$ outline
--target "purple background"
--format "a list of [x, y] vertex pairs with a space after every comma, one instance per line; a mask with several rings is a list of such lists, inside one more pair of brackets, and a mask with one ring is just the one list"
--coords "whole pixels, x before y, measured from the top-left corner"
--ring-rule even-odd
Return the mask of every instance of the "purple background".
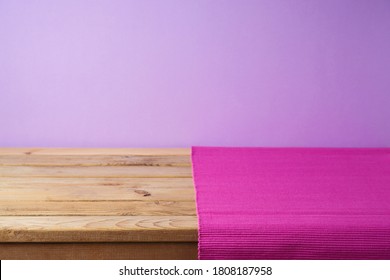
[[193, 145], [248, 146], [390, 146], [390, 1], [335, 0], [331, 1], [296, 0], [176, 1], [83, 1], [77, 0], [49, 1], [30, 1], [0, 0], [0, 146], [135, 147], [184, 147]]

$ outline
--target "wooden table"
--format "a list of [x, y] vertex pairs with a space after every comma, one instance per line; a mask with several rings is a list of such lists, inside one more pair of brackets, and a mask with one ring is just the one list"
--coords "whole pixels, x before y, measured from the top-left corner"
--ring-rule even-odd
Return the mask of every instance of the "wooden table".
[[0, 148], [0, 259], [195, 259], [197, 255], [197, 223], [195, 199], [190, 156], [190, 149], [89, 149], [29, 148]]

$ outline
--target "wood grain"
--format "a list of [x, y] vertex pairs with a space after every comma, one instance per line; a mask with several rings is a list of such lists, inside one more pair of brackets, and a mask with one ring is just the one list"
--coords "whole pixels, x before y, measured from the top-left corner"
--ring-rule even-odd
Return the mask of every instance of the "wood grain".
[[11, 186], [7, 186], [1, 187], [0, 194], [0, 201], [14, 201], [16, 197], [20, 201], [74, 201], [121, 200], [132, 200], [159, 201], [163, 200], [168, 201], [194, 201], [195, 197], [194, 189], [190, 188], [178, 188], [150, 187], [114, 185], [109, 187], [98, 185], [94, 187], [84, 186], [71, 187], [67, 186], [37, 186], [32, 188], [27, 184], [19, 187]]
[[166, 242], [156, 242], [138, 243], [134, 242], [128, 243], [89, 243], [0, 243], [0, 259], [5, 260], [72, 260], [76, 259], [83, 260], [158, 260], [160, 259], [173, 260], [197, 259], [197, 242], [176, 242], [172, 243]]
[[6, 177], [0, 179], [0, 189], [8, 187], [16, 188], [27, 187], [33, 189], [37, 187], [56, 188], [56, 187], [83, 188], [92, 188], [99, 186], [110, 188], [116, 186], [130, 187], [135, 188], [139, 187], [144, 188], [188, 188], [193, 189], [193, 179], [185, 177], [185, 178], [119, 178], [90, 178], [86, 177], [82, 178], [67, 178], [45, 177]]
[[86, 216], [42, 216], [38, 217], [34, 216], [2, 216], [0, 219], [0, 238], [1, 242], [151, 242], [197, 242], [197, 216]]
[[81, 166], [83, 167], [65, 166], [8, 166], [0, 166], [0, 177], [53, 177], [62, 178], [66, 177], [75, 178], [83, 178], [87, 177], [100, 178], [104, 177], [107, 178], [129, 178], [133, 177], [138, 178], [162, 178], [166, 177], [181, 178], [190, 178], [192, 175], [191, 167], [183, 166], [113, 166], [109, 167], [103, 166]]
[[191, 166], [190, 149], [104, 149], [30, 148], [0, 148], [0, 258], [5, 259], [130, 259], [171, 259], [196, 258], [197, 236], [197, 222], [195, 198]]
[[104, 155], [61, 155], [33, 154], [29, 155], [23, 154], [17, 155], [0, 155], [0, 166], [191, 166], [191, 161], [190, 156], [184, 155]]
[[121, 215], [124, 216], [183, 216], [192, 216], [196, 214], [196, 207], [194, 201], [140, 201], [136, 200], [118, 201], [55, 201], [0, 201], [0, 215], [9, 216], [59, 216], [63, 215], [74, 216], [92, 216], [96, 215], [113, 216]]

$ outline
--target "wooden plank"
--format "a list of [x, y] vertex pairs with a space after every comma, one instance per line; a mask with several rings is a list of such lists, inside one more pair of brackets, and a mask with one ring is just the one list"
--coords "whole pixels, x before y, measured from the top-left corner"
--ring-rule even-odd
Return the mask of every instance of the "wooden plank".
[[50, 217], [24, 216], [4, 216], [0, 218], [0, 242], [197, 242], [197, 216], [139, 216], [133, 217], [129, 216], [125, 217], [121, 216], [90, 216], [86, 217], [70, 216], [54, 216]]
[[112, 155], [149, 155], [153, 156], [170, 155], [182, 155], [187, 156], [191, 155], [191, 148], [0, 148], [0, 155], [66, 155], [105, 155], [103, 156]]
[[0, 259], [5, 260], [96, 260], [150, 260], [163, 259], [172, 260], [197, 259], [197, 242], [176, 242], [172, 243], [164, 242], [157, 242], [155, 243], [0, 243]]
[[54, 188], [58, 187], [83, 188], [93, 188], [103, 186], [110, 187], [115, 186], [127, 188], [167, 188], [165, 189], [174, 188], [193, 188], [193, 178], [117, 178], [67, 178], [39, 177], [35, 178], [17, 177], [5, 177], [0, 180], [0, 192], [3, 187], [24, 188], [27, 186], [33, 189], [39, 187]]
[[18, 187], [12, 186], [0, 186], [0, 200], [3, 201], [59, 201], [68, 201], [115, 200], [134, 200], [149, 201], [162, 200], [185, 201], [195, 201], [195, 193], [193, 188], [153, 188], [134, 186], [129, 187], [119, 186], [105, 186], [85, 187], [79, 186], [75, 187], [63, 186], [36, 186], [32, 187], [26, 184], [26, 185]]
[[46, 155], [36, 154], [28, 155], [24, 154], [16, 155], [5, 155], [1, 154], [1, 148], [0, 151], [0, 166], [191, 166], [191, 161], [190, 156], [186, 155], [109, 155]]
[[48, 167], [30, 166], [20, 166], [16, 167], [12, 166], [0, 166], [0, 177], [55, 177], [59, 178], [68, 177], [77, 178], [90, 177], [99, 178], [103, 177], [108, 178], [115, 178], [120, 177], [124, 178], [131, 177], [154, 178], [169, 177], [181, 178], [186, 177], [188, 178], [192, 176], [192, 172], [191, 167], [174, 167], [166, 166], [162, 167], [158, 166], [112, 166], [108, 167], [100, 166], [86, 166], [81, 167], [67, 166], [62, 167], [52, 166]]
[[196, 215], [196, 210], [195, 201], [175, 201], [171, 200], [143, 201], [127, 200], [99, 201], [23, 201], [19, 200], [11, 201], [5, 201], [0, 199], [0, 216], [61, 216], [66, 215], [79, 216], [94, 216], [98, 215], [109, 216], [115, 216], [119, 215], [126, 216], [167, 216]]
[[23, 200], [49, 201], [52, 200], [77, 200], [81, 201], [86, 200], [179, 200], [193, 201], [195, 198], [194, 188], [191, 178], [154, 178], [150, 179], [140, 178], [115, 178], [111, 179], [101, 178], [21, 178], [5, 177], [0, 182], [0, 200], [16, 201]]

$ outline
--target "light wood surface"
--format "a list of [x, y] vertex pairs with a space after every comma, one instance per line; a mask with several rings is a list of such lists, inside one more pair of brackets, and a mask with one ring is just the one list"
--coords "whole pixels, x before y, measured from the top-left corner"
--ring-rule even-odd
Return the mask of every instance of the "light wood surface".
[[[190, 156], [190, 149], [84, 149], [48, 148], [0, 148], [0, 248], [15, 248], [24, 244], [26, 250], [40, 248], [45, 256], [52, 251], [52, 258], [74, 258], [79, 258], [71, 251], [76, 247], [84, 252], [79, 257], [91, 255], [93, 245], [105, 248], [111, 244], [126, 244], [131, 247], [138, 243], [149, 248], [165, 248], [163, 244], [169, 242], [168, 259], [170, 254], [175, 258], [182, 255], [180, 249], [189, 246], [191, 254], [186, 258], [193, 258], [197, 241], [197, 223], [195, 199]], [[59, 254], [58, 247], [68, 251], [63, 255]], [[155, 252], [149, 255], [165, 258]], [[28, 253], [30, 257], [39, 258], [36, 254]], [[16, 257], [12, 253], [8, 253], [9, 258]], [[44, 244], [53, 244], [47, 249]], [[61, 244], [54, 247], [53, 243]], [[140, 258], [148, 255], [143, 253]], [[176, 251], [174, 243], [178, 246]], [[63, 247], [67, 244], [72, 246]]]
[[191, 164], [189, 156], [179, 155], [102, 155], [63, 155], [31, 154], [27, 157], [19, 155], [12, 155], [12, 154], [0, 158], [0, 166], [190, 166]]
[[32, 178], [36, 177], [73, 178], [140, 178], [191, 178], [191, 167], [161, 166], [42, 166], [0, 166], [0, 177], [23, 177]]

